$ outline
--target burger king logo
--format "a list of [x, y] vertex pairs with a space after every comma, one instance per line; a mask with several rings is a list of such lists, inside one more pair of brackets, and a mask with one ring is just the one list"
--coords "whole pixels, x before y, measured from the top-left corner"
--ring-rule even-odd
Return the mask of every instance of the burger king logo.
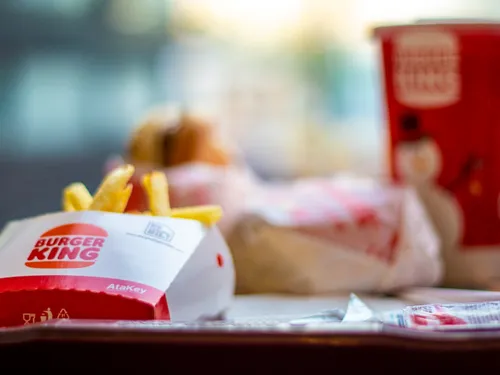
[[103, 246], [108, 233], [103, 229], [94, 225], [82, 223], [73, 223], [56, 227], [42, 234], [35, 244], [29, 255], [25, 264], [27, 267], [40, 269], [69, 268], [83, 268], [91, 266], [95, 263]]

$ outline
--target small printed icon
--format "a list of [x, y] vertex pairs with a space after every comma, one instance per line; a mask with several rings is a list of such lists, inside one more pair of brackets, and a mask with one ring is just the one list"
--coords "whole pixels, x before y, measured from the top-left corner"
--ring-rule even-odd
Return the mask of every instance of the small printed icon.
[[36, 319], [36, 314], [32, 313], [23, 313], [23, 317], [24, 325], [32, 324], [35, 323]]
[[151, 238], [164, 242], [170, 242], [173, 237], [174, 233], [169, 227], [161, 223], [153, 222], [149, 222], [144, 232], [145, 235]]
[[66, 310], [67, 309], [62, 308], [57, 316], [57, 319], [70, 319], [69, 315]]
[[[48, 321], [54, 319], [54, 316], [52, 311], [51, 308], [48, 308], [42, 312], [39, 316], [38, 321], [43, 322]], [[23, 322], [24, 320], [24, 325], [33, 324], [37, 322], [37, 314], [33, 313], [23, 313], [22, 316]], [[70, 319], [70, 317], [66, 309], [62, 308], [59, 312], [56, 318], [57, 319]]]
[[50, 308], [46, 308], [48, 309], [46, 310], [41, 314], [40, 319], [41, 322], [47, 321], [53, 319], [53, 313], [52, 313]]

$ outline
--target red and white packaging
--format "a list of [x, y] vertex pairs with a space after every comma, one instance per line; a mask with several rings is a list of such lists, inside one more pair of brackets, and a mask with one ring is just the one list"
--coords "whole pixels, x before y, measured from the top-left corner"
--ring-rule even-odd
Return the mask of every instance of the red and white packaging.
[[386, 326], [395, 326], [405, 328], [429, 331], [446, 331], [463, 330], [469, 331], [492, 330], [498, 330], [500, 321], [500, 301], [491, 301], [468, 303], [454, 303], [442, 304], [438, 303], [422, 305], [408, 306], [400, 310], [388, 311], [377, 311], [371, 308], [353, 293], [349, 301], [342, 323], [352, 324], [355, 323], [372, 323], [379, 322]]
[[406, 307], [402, 311], [382, 314], [381, 320], [388, 325], [390, 323], [409, 328], [437, 328], [445, 326], [468, 326], [468, 328], [494, 325], [498, 327], [500, 320], [500, 302], [496, 301], [490, 301], [486, 302], [462, 304], [432, 304]]
[[412, 189], [380, 184], [370, 180], [352, 177], [337, 177], [330, 179], [307, 179], [288, 184], [266, 186], [248, 202], [241, 220], [227, 239], [234, 259], [237, 276], [237, 291], [244, 293], [262, 292], [315, 294], [320, 293], [362, 291], [389, 291], [410, 286], [429, 286], [440, 282], [441, 264], [438, 239], [416, 195]]
[[416, 187], [440, 236], [445, 264], [445, 285], [457, 287], [487, 287], [500, 276], [500, 216], [499, 207], [500, 185], [500, 69], [500, 23], [472, 23], [460, 22], [434, 23], [427, 22], [418, 24], [377, 28], [375, 33], [381, 44], [389, 134], [390, 169], [395, 180], [411, 184]]
[[229, 307], [233, 298], [235, 277], [231, 255], [217, 227], [206, 227], [197, 221], [191, 220], [108, 213], [90, 211], [86, 212], [55, 213], [9, 223], [0, 236], [0, 303], [3, 307], [0, 311], [0, 326], [23, 325], [57, 318], [86, 319], [136, 320], [156, 319], [177, 321], [218, 317]]

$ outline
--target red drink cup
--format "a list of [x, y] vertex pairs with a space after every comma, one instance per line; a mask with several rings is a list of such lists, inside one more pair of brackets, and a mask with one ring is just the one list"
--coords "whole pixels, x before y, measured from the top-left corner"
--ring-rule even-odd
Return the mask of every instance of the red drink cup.
[[374, 31], [381, 44], [387, 119], [389, 131], [389, 153], [391, 174], [394, 180], [412, 184], [416, 187], [441, 238], [446, 268], [446, 283], [451, 286], [474, 287], [487, 287], [495, 279], [500, 277], [500, 220], [498, 206], [500, 187], [500, 57], [500, 23], [423, 23], [414, 25], [382, 27]]

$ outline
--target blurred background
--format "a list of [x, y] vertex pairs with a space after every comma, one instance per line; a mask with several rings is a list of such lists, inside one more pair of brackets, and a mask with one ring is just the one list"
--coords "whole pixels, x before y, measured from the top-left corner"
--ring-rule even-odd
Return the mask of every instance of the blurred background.
[[111, 155], [122, 152], [131, 129], [148, 109], [159, 104], [174, 102], [205, 113], [221, 128], [222, 133], [238, 146], [257, 173], [266, 178], [286, 178], [327, 173], [349, 169], [363, 173], [380, 174], [384, 171], [384, 118], [377, 45], [371, 38], [371, 27], [380, 24], [407, 23], [419, 18], [500, 17], [500, 4], [495, 0], [349, 0], [0, 0], [0, 225], [11, 219], [59, 209], [61, 188], [71, 181], [82, 180], [93, 190], [102, 177], [104, 161]]

